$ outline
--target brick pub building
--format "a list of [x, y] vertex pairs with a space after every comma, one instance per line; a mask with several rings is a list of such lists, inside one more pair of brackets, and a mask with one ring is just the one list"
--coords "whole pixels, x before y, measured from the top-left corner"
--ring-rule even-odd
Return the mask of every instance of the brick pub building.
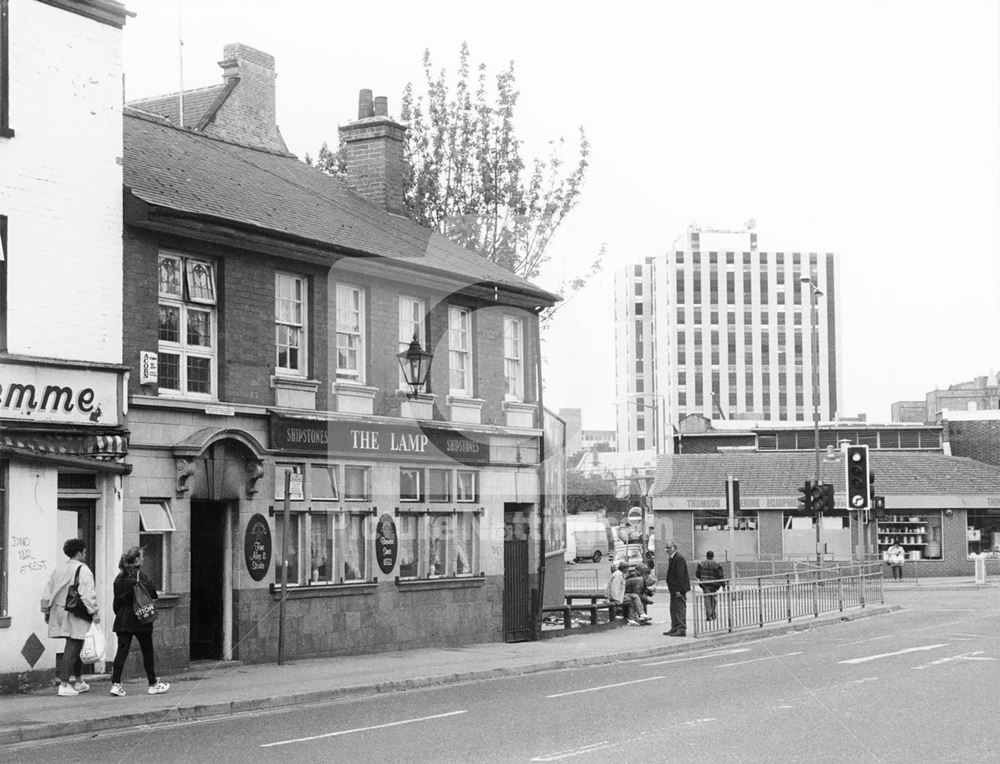
[[[142, 544], [164, 594], [155, 639], [165, 671], [203, 659], [276, 660], [282, 571], [287, 575], [286, 656], [314, 656], [531, 637], [538, 594], [542, 434], [537, 313], [557, 298], [402, 216], [403, 126], [389, 118], [386, 100], [361, 91], [358, 118], [340, 128], [347, 147], [348, 182], [320, 173], [289, 154], [274, 121], [274, 59], [242, 44], [224, 50], [222, 84], [185, 93], [183, 125], [177, 95], [132, 102], [125, 112], [125, 361], [137, 370], [130, 378], [131, 474], [124, 494], [124, 544]], [[415, 339], [433, 355], [428, 384], [409, 397], [397, 357]], [[286, 473], [291, 473], [288, 524], [284, 510]]]

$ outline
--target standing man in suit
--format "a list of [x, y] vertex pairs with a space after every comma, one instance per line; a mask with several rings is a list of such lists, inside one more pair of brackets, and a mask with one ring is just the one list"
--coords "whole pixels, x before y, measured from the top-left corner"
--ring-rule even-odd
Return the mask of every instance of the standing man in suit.
[[679, 553], [676, 541], [670, 540], [665, 546], [669, 556], [666, 581], [670, 597], [671, 630], [664, 635], [682, 637], [686, 636], [686, 596], [690, 589], [690, 582], [686, 559]]

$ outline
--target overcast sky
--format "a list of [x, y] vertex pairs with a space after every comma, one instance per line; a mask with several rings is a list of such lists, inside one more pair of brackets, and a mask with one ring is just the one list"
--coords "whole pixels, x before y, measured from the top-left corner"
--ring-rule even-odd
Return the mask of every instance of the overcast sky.
[[[754, 217], [762, 251], [833, 251], [839, 259], [841, 414], [889, 422], [890, 404], [1000, 369], [1000, 4], [993, 0], [742, 0], [738, 2], [563, 2], [527, 1], [330, 3], [326, 0], [180, 0], [185, 88], [217, 84], [223, 44], [240, 41], [276, 56], [278, 121], [291, 152], [314, 155], [324, 140], [337, 144], [337, 125], [355, 118], [359, 88], [388, 96], [390, 114], [397, 116], [405, 83], [422, 81], [421, 55], [429, 47], [436, 67], [454, 71], [462, 41], [493, 75], [514, 59], [521, 96], [516, 123], [528, 155], [545, 154], [547, 140], [574, 137], [582, 124], [592, 144], [591, 167], [580, 204], [558, 233], [541, 285], [552, 288], [590, 263], [603, 241], [609, 246], [603, 273], [561, 309], [547, 334], [546, 406], [582, 408], [587, 428], [613, 428], [612, 274], [618, 268], [664, 252], [690, 223], [737, 230]], [[136, 15], [125, 28], [126, 98], [176, 92], [179, 81], [177, 0], [125, 0]]]

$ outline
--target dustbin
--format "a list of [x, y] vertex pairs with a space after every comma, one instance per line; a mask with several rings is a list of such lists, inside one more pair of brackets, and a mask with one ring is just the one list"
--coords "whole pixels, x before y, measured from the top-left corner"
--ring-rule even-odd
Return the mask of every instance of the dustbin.
[[976, 584], [986, 584], [986, 560], [984, 554], [980, 553], [975, 555], [974, 563], [975, 579]]

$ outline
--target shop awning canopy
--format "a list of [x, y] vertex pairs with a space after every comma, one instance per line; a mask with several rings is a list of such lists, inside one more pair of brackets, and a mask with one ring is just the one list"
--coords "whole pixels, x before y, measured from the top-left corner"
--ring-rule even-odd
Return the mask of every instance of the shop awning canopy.
[[35, 461], [84, 470], [128, 474], [132, 466], [123, 462], [128, 446], [128, 432], [103, 433], [52, 431], [0, 431], [0, 455], [31, 461]]

